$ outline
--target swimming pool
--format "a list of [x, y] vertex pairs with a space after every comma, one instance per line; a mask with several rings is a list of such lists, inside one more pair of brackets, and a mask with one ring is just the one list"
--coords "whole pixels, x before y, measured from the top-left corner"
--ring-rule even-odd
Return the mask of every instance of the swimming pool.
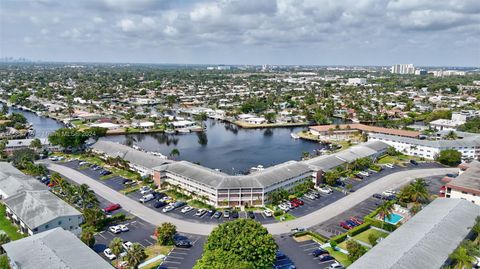
[[389, 218], [385, 217], [384, 220], [385, 222], [395, 225], [403, 219], [404, 218], [400, 215], [393, 213], [391, 214], [390, 214]]

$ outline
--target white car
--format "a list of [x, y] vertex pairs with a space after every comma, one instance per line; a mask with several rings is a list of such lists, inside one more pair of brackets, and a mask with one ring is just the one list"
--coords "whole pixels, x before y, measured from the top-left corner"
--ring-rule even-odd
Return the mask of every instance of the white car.
[[207, 210], [205, 209], [199, 209], [195, 214], [195, 216], [201, 216], [205, 214]]
[[110, 226], [109, 229], [109, 231], [115, 234], [122, 232], [121, 228], [118, 226]]
[[284, 204], [280, 204], [278, 207], [282, 210], [286, 211], [290, 211], [288, 210], [290, 209], [288, 205]]
[[149, 194], [145, 195], [138, 200], [142, 203], [145, 203], [150, 201], [154, 199], [156, 197], [152, 194]]
[[169, 205], [165, 207], [161, 210], [164, 212], [164, 213], [169, 212], [175, 209], [176, 208], [172, 205]]
[[319, 191], [326, 194], [329, 194], [333, 192], [333, 190], [328, 187], [323, 187], [319, 188]]
[[367, 177], [369, 176], [369, 173], [365, 171], [361, 171], [360, 173], [359, 171], [359, 174]]
[[122, 246], [124, 249], [128, 251], [132, 246], [133, 245], [132, 242], [128, 241], [124, 241], [122, 244]]
[[342, 265], [338, 262], [336, 262], [332, 264], [329, 266], [329, 269], [342, 269], [344, 268], [343, 265]]
[[117, 224], [118, 229], [119, 227], [122, 232], [126, 232], [130, 230], [129, 229], [126, 225], [122, 224], [118, 225]]
[[390, 163], [384, 164], [385, 167], [392, 169], [394, 168], [394, 165]]
[[193, 207], [187, 206], [185, 206], [185, 207], [181, 209], [182, 214], [183, 213], [187, 213], [193, 210]]
[[106, 248], [103, 252], [106, 257], [110, 260], [112, 260], [116, 258], [116, 255], [113, 254], [110, 248]]
[[140, 188], [140, 193], [143, 195], [147, 194], [153, 191], [152, 190], [150, 187], [143, 186], [145, 187]]
[[396, 194], [396, 191], [392, 190], [387, 190], [383, 192], [382, 195], [387, 196], [391, 196]]
[[273, 215], [273, 212], [271, 210], [267, 209], [266, 208], [263, 212], [265, 216], [270, 217], [274, 216]]

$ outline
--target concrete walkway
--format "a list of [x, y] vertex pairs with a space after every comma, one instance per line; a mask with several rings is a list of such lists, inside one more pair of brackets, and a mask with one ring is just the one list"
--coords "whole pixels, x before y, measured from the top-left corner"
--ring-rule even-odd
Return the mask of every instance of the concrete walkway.
[[[433, 169], [419, 169], [399, 172], [388, 175], [369, 184], [335, 202], [309, 214], [290, 221], [264, 225], [271, 234], [282, 234], [290, 232], [291, 229], [298, 227], [312, 227], [338, 215], [348, 210], [357, 204], [369, 198], [375, 193], [382, 193], [384, 190], [397, 188], [408, 183], [416, 178], [440, 175], [457, 172], [458, 168], [437, 168]], [[191, 234], [208, 235], [217, 226], [214, 224], [207, 224], [193, 223], [172, 217], [167, 214], [160, 213], [152, 209], [145, 206], [140, 203], [77, 171], [71, 168], [56, 164], [46, 162], [47, 167], [51, 170], [59, 173], [73, 181], [79, 184], [87, 184], [96, 193], [112, 203], [118, 203], [122, 205], [123, 209], [140, 218], [155, 225], [159, 225], [164, 222], [170, 222], [176, 225], [178, 231]]]

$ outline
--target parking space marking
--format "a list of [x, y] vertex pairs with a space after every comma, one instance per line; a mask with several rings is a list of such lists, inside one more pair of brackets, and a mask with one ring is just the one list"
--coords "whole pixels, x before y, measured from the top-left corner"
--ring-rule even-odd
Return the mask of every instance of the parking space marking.
[[170, 263], [177, 264], [181, 264], [181, 262], [175, 261], [171, 261], [167, 260], [168, 256], [167, 259], [166, 257], [164, 263]]

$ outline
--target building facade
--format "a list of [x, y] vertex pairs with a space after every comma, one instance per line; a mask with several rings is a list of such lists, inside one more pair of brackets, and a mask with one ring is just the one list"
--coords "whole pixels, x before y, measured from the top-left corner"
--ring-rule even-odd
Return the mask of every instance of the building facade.
[[445, 197], [450, 198], [454, 198], [466, 200], [476, 204], [480, 206], [480, 162], [475, 161], [468, 164], [464, 165], [464, 169], [460, 169], [461, 174], [446, 184], [446, 190]]

